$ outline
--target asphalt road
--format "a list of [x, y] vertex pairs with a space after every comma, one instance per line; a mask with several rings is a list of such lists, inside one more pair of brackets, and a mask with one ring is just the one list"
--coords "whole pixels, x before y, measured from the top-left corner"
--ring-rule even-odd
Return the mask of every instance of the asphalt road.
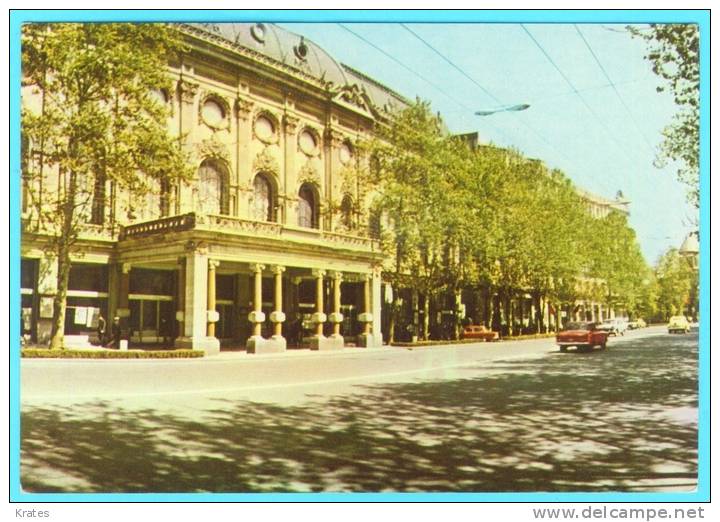
[[28, 491], [117, 492], [374, 491], [589, 491], [686, 490], [694, 488], [697, 470], [697, 334], [668, 336], [661, 328], [649, 328], [610, 340], [607, 351], [561, 354], [551, 339], [424, 348], [347, 349], [334, 354], [298, 352], [263, 357], [233, 352], [201, 360], [134, 360], [128, 361], [22, 360], [22, 431], [21, 478]]

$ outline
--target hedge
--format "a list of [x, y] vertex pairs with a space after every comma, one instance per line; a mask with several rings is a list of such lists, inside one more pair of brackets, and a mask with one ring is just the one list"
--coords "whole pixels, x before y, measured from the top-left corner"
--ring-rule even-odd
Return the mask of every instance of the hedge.
[[[470, 344], [477, 343], [482, 343], [486, 341], [479, 339], [462, 339], [458, 340], [438, 340], [411, 342], [395, 342], [391, 343], [391, 346], [402, 347], [421, 347], [443, 345]], [[555, 337], [556, 333], [552, 332], [553, 333], [531, 334], [505, 337], [494, 341], [488, 341], [492, 343], [505, 341], [522, 340], [548, 338]]]
[[196, 358], [204, 356], [204, 352], [199, 350], [179, 350], [157, 351], [130, 350], [126, 351], [114, 350], [78, 350], [58, 349], [54, 350], [46, 349], [29, 349], [21, 349], [21, 357], [26, 358], [52, 358], [75, 359], [159, 359], [182, 358]]

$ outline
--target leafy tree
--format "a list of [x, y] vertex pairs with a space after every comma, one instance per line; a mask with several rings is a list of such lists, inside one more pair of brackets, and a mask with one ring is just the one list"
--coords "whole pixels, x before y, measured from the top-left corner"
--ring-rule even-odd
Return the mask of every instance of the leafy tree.
[[673, 248], [667, 251], [659, 260], [655, 270], [658, 288], [657, 303], [657, 311], [661, 320], [668, 320], [669, 316], [684, 314], [687, 306], [694, 297], [693, 293], [697, 291], [697, 273], [683, 257], [679, 254], [678, 250]]
[[635, 310], [637, 297], [641, 294], [644, 282], [648, 274], [648, 269], [637, 242], [635, 233], [629, 226], [625, 215], [612, 211], [607, 217], [596, 220], [594, 232], [592, 236], [594, 241], [591, 273], [604, 281], [606, 292], [606, 302], [608, 307], [623, 307], [629, 311]]
[[658, 159], [662, 165], [668, 160], [679, 162], [678, 178], [689, 186], [688, 200], [697, 207], [699, 206], [699, 103], [700, 84], [699, 63], [699, 27], [694, 24], [651, 24], [648, 33], [629, 26], [632, 34], [642, 38], [647, 42], [648, 50], [646, 57], [652, 64], [653, 72], [665, 81], [667, 85], [658, 87], [658, 91], [669, 89], [678, 108], [672, 123], [663, 130], [664, 139]]
[[[63, 332], [71, 253], [77, 250], [79, 234], [87, 222], [103, 223], [105, 186], [111, 185], [118, 192], [125, 191], [138, 198], [159, 184], [175, 183], [190, 176], [188, 166], [177, 142], [167, 134], [167, 109], [156, 101], [155, 93], [170, 86], [166, 72], [169, 57], [179, 49], [172, 28], [158, 24], [57, 24], [24, 24], [22, 36], [22, 66], [25, 101], [22, 112], [22, 128], [24, 163], [23, 180], [36, 231], [51, 238], [48, 253], [57, 259], [57, 290], [54, 302], [51, 348], [63, 348]], [[51, 182], [54, 190], [42, 191]]]

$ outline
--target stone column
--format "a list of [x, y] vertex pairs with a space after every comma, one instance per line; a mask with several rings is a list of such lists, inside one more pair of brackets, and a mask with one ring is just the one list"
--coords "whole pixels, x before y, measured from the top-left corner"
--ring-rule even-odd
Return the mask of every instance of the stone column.
[[[130, 339], [129, 324], [130, 311], [129, 306], [129, 283], [131, 266], [130, 263], [121, 263], [119, 266], [118, 281], [118, 290], [117, 307], [115, 311], [115, 316], [108, 321], [108, 331], [113, 335], [112, 331], [113, 329], [114, 317], [119, 317], [120, 339]], [[119, 345], [115, 347], [120, 348]]]
[[118, 301], [117, 302], [116, 315], [121, 319], [121, 323], [126, 322], [130, 315], [129, 304], [129, 281], [131, 266], [129, 263], [122, 263], [119, 267]]
[[184, 335], [184, 322], [185, 300], [186, 276], [186, 261], [185, 257], [180, 257], [178, 260], [177, 291], [176, 313], [175, 317], [178, 324], [177, 334], [176, 338]]
[[267, 352], [271, 351], [276, 352], [285, 351], [287, 348], [287, 343], [282, 334], [282, 325], [286, 318], [283, 309], [282, 275], [285, 270], [284, 266], [274, 266], [272, 270], [274, 274], [274, 305], [275, 309], [271, 314], [270, 319], [274, 326], [274, 332], [272, 337], [265, 342]]
[[361, 314], [359, 314], [358, 319], [363, 325], [363, 331], [360, 335], [358, 341], [358, 346], [365, 347], [370, 347], [374, 346], [374, 338], [372, 332], [373, 317], [371, 299], [371, 275], [366, 273], [363, 277], [363, 310]]
[[265, 346], [265, 340], [262, 336], [262, 324], [265, 320], [265, 315], [262, 311], [262, 272], [265, 266], [261, 264], [253, 264], [250, 268], [254, 274], [253, 310], [249, 315], [249, 320], [253, 325], [253, 334], [248, 340], [246, 345], [248, 353], [263, 353]]
[[182, 337], [176, 339], [175, 345], [179, 348], [189, 348], [195, 350], [201, 350], [210, 355], [219, 353], [219, 342], [216, 338], [207, 335], [208, 317], [208, 251], [207, 247], [189, 244], [185, 262], [185, 289], [183, 323], [184, 331]]
[[216, 337], [216, 323], [219, 319], [219, 314], [216, 309], [216, 269], [219, 265], [219, 261], [213, 260], [208, 260], [208, 274], [207, 285], [208, 289], [207, 294], [207, 337]]
[[312, 274], [316, 279], [316, 311], [311, 318], [316, 327], [316, 334], [310, 339], [310, 348], [313, 350], [325, 350], [332, 347], [323, 333], [323, 327], [327, 317], [324, 311], [324, 285], [323, 285], [325, 270], [313, 270]]
[[372, 308], [367, 311], [372, 313], [372, 324], [373, 346], [382, 346], [382, 340], [381, 305], [382, 307], [381, 296], [382, 277], [380, 269], [375, 269], [372, 274], [371, 289]]
[[344, 339], [340, 332], [340, 327], [344, 317], [340, 311], [341, 307], [341, 293], [342, 273], [338, 271], [331, 272], [331, 274], [333, 281], [333, 310], [329, 318], [330, 321], [333, 325], [333, 332], [330, 338], [335, 348], [342, 348], [344, 345]]
[[312, 275], [316, 278], [316, 315], [315, 319], [316, 327], [316, 336], [323, 336], [323, 326], [326, 319], [324, 312], [324, 279], [325, 270], [315, 270]]

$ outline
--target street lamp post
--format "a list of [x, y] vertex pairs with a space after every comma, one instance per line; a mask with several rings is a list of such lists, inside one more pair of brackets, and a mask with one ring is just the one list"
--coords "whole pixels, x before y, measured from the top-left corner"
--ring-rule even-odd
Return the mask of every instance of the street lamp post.
[[476, 111], [474, 114], [480, 116], [488, 116], [496, 113], [505, 112], [516, 112], [523, 111], [529, 108], [531, 105], [523, 103], [524, 104], [519, 104], [499, 107], [494, 109]]

